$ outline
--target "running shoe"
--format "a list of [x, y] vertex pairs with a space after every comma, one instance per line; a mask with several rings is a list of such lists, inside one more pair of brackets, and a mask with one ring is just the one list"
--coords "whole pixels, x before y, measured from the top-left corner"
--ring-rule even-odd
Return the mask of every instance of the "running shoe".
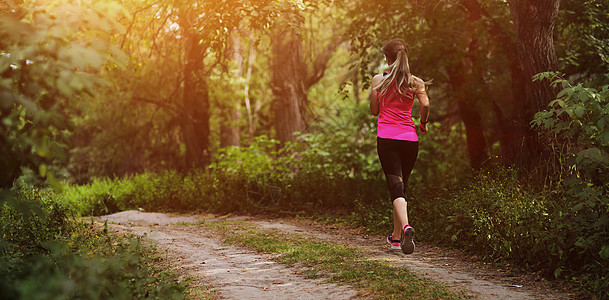
[[415, 246], [413, 239], [414, 238], [415, 230], [410, 225], [406, 225], [403, 230], [400, 241], [401, 245], [402, 252], [405, 254], [410, 254], [414, 252]]
[[391, 247], [391, 249], [401, 249], [400, 242], [400, 240], [397, 240], [393, 239], [392, 234], [391, 234], [387, 236], [387, 242]]

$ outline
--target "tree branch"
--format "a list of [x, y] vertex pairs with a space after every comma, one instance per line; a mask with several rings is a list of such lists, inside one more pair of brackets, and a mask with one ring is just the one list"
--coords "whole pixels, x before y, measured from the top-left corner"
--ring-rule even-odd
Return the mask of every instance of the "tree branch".
[[336, 49], [342, 42], [342, 40], [338, 39], [335, 41], [330, 43], [324, 48], [323, 52], [316, 57], [313, 63], [313, 68], [311, 73], [305, 79], [305, 89], [307, 90], [313, 85], [319, 81], [324, 75], [327, 68], [327, 65], [332, 55]]
[[479, 18], [484, 17], [490, 22], [490, 26], [487, 30], [493, 39], [507, 51], [504, 51], [510, 63], [514, 63], [519, 64], [519, 61], [515, 51], [516, 47], [515, 41], [511, 38], [504, 28], [483, 8], [477, 0], [461, 0], [460, 2], [470, 14], [475, 21], [481, 19]]

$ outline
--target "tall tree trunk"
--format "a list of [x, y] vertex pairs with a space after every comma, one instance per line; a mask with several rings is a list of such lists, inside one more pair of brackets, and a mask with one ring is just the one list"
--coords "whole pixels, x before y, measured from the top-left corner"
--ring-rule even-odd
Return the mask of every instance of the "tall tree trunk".
[[[240, 101], [235, 98], [234, 101], [229, 101], [221, 104], [220, 143], [220, 147], [236, 146], [240, 146], [240, 129], [239, 127], [241, 119], [241, 108]], [[231, 39], [232, 43], [232, 48], [230, 54], [237, 65], [236, 76], [239, 77], [243, 77], [243, 70], [244, 60], [242, 52], [243, 50], [242, 44], [237, 36], [233, 35]]]
[[[342, 41], [342, 36], [338, 34], [330, 39], [324, 39], [323, 45], [315, 45], [316, 42], [313, 35], [308, 37], [308, 51], [303, 50], [302, 34], [304, 26], [304, 20], [301, 15], [293, 14], [285, 14], [284, 19], [275, 23], [272, 31], [271, 44], [272, 53], [271, 64], [271, 87], [274, 97], [273, 101], [274, 123], [277, 137], [281, 142], [294, 141], [294, 132], [303, 132], [306, 127], [306, 119], [309, 107], [307, 93], [308, 89], [323, 77], [329, 61], [336, 49]], [[315, 49], [322, 49], [316, 54]]]
[[308, 100], [307, 97], [307, 90], [305, 87], [306, 69], [302, 60], [302, 42], [300, 37], [291, 26], [284, 24], [278, 23], [273, 30], [271, 67], [272, 71], [271, 82], [271, 87], [274, 98], [273, 102], [274, 124], [277, 139], [282, 142], [294, 141], [294, 132], [302, 132], [306, 129], [305, 114]]
[[204, 51], [199, 47], [199, 40], [198, 36], [187, 29], [185, 32], [186, 63], [183, 71], [184, 83], [183, 96], [181, 108], [181, 122], [180, 127], [185, 149], [185, 154], [183, 167], [186, 171], [191, 168], [201, 168], [205, 166], [209, 163], [209, 120], [210, 116], [209, 111], [210, 106], [209, 99], [209, 93], [207, 83], [201, 73], [203, 66], [203, 56]]
[[256, 58], [256, 53], [254, 44], [250, 42], [249, 49], [249, 53], [247, 63], [247, 68], [245, 81], [244, 92], [244, 100], [246, 108], [248, 125], [248, 135], [251, 140], [254, 136], [256, 131], [257, 115], [258, 111], [255, 107], [252, 111], [252, 107], [250, 93], [250, 88], [252, 71], [253, 63]]
[[471, 69], [468, 62], [458, 64], [460, 65], [450, 72], [449, 77], [451, 87], [454, 99], [457, 102], [459, 115], [464, 124], [466, 132], [466, 139], [468, 154], [470, 161], [470, 165], [473, 169], [477, 170], [481, 168], [483, 162], [488, 158], [486, 140], [483, 131], [482, 119], [478, 107], [469, 100], [469, 95], [467, 86], [468, 78], [471, 78]]
[[465, 93], [459, 96], [458, 101], [459, 114], [463, 121], [465, 126], [468, 155], [470, 160], [470, 165], [473, 169], [478, 170], [481, 168], [483, 162], [488, 158], [486, 146], [486, 140], [483, 131], [483, 127], [480, 114], [477, 107], [462, 98], [467, 97]]
[[547, 108], [548, 103], [556, 97], [557, 90], [550, 87], [548, 82], [532, 82], [532, 77], [538, 73], [558, 70], [557, 58], [554, 45], [553, 34], [556, 19], [558, 15], [559, 4], [560, 0], [508, 0], [510, 10], [516, 33], [516, 46], [524, 81], [524, 89], [521, 93], [524, 97], [524, 103], [520, 108], [520, 124], [527, 133], [525, 137], [522, 161], [525, 165], [532, 159], [538, 158], [542, 151], [535, 132], [531, 130], [529, 124], [535, 113]]
[[[516, 145], [527, 135], [526, 127], [521, 125], [523, 118], [522, 113], [519, 108], [525, 105], [524, 99], [521, 95], [524, 88], [524, 79], [518, 55], [514, 50], [516, 48], [516, 44], [511, 36], [481, 5], [478, 0], [461, 0], [460, 2], [469, 14], [470, 22], [479, 22], [483, 16], [487, 20], [486, 30], [498, 46], [502, 49], [506, 56], [509, 68], [511, 81], [511, 90], [510, 94], [499, 100], [514, 108], [513, 115], [509, 114], [506, 116], [497, 102], [493, 101], [493, 112], [497, 121], [496, 127], [499, 133], [499, 137], [503, 159], [506, 164], [511, 164], [515, 162], [516, 155], [520, 151]], [[494, 91], [487, 88], [490, 94]]]
[[475, 22], [478, 16], [470, 15], [466, 18], [464, 26], [467, 33], [473, 33], [467, 37], [468, 41], [468, 45], [462, 58], [458, 64], [452, 68], [449, 68], [449, 77], [451, 88], [458, 106], [458, 112], [465, 126], [467, 147], [471, 167], [476, 170], [480, 169], [483, 162], [488, 158], [486, 146], [487, 146], [481, 117], [478, 106], [471, 100], [472, 94], [468, 91], [479, 82], [474, 74], [475, 59], [479, 46], [479, 42], [474, 33]]
[[241, 112], [237, 102], [233, 104], [229, 104], [229, 107], [222, 108], [221, 116], [220, 131], [220, 147], [222, 148], [232, 146], [240, 146], [241, 138], [240, 139], [239, 123], [241, 119]]

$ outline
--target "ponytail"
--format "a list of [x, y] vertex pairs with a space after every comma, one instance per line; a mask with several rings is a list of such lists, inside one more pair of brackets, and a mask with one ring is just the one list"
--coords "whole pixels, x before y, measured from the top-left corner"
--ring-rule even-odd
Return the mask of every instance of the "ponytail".
[[397, 92], [402, 95], [407, 95], [408, 90], [413, 91], [417, 89], [419, 84], [410, 72], [409, 64], [406, 49], [406, 45], [404, 41], [400, 39], [394, 39], [387, 43], [383, 48], [383, 50], [388, 60], [393, 62], [389, 67], [389, 73], [380, 83], [376, 88], [379, 93], [383, 94], [389, 89], [390, 85], [395, 83], [397, 87]]

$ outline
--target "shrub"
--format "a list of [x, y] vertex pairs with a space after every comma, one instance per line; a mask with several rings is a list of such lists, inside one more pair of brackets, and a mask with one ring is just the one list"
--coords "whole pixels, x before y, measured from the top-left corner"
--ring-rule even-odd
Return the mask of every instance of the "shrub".
[[77, 223], [68, 219], [71, 212], [56, 201], [54, 192], [29, 187], [23, 187], [17, 191], [0, 190], [0, 289], [3, 293], [0, 297], [8, 299], [70, 299], [74, 298], [93, 299], [141, 299], [145, 298], [168, 299], [181, 299], [185, 288], [184, 284], [173, 280], [174, 274], [153, 265], [158, 256], [151, 256], [152, 249], [142, 244], [140, 238], [133, 237], [121, 238], [108, 234], [107, 230], [82, 223]]
[[553, 155], [560, 158], [562, 169], [561, 175], [562, 205], [559, 212], [560, 221], [556, 229], [569, 234], [567, 238], [554, 249], [560, 256], [560, 261], [555, 271], [556, 276], [560, 276], [566, 270], [582, 273], [589, 273], [588, 278], [593, 277], [592, 285], [596, 291], [605, 291], [600, 297], [607, 296], [609, 285], [605, 279], [609, 276], [609, 232], [605, 229], [609, 228], [609, 86], [605, 85], [598, 89], [586, 87], [582, 84], [572, 85], [555, 73], [541, 73], [537, 79], [550, 78], [554, 86], [559, 86], [563, 89], [558, 95], [558, 99], [551, 102], [548, 110], [538, 113], [532, 123], [541, 130], [542, 136], [554, 151]]
[[553, 84], [563, 86], [557, 100], [551, 102], [548, 110], [538, 113], [532, 123], [540, 133], [540, 139], [547, 145], [546, 154], [548, 161], [530, 168], [538, 170], [534, 174], [548, 178], [544, 181], [522, 179], [516, 170], [490, 163], [485, 170], [472, 175], [455, 176], [461, 181], [448, 181], [436, 192], [430, 191], [433, 183], [424, 184], [418, 197], [423, 199], [414, 203], [412, 212], [424, 239], [445, 241], [460, 248], [483, 255], [495, 261], [507, 261], [536, 270], [544, 270], [547, 275], [559, 278], [573, 278], [582, 282], [586, 289], [600, 298], [606, 297], [609, 286], [605, 278], [609, 277], [609, 221], [609, 89], [606, 85], [597, 90], [579, 85], [574, 86], [552, 74], [546, 73], [537, 77], [554, 79]]

